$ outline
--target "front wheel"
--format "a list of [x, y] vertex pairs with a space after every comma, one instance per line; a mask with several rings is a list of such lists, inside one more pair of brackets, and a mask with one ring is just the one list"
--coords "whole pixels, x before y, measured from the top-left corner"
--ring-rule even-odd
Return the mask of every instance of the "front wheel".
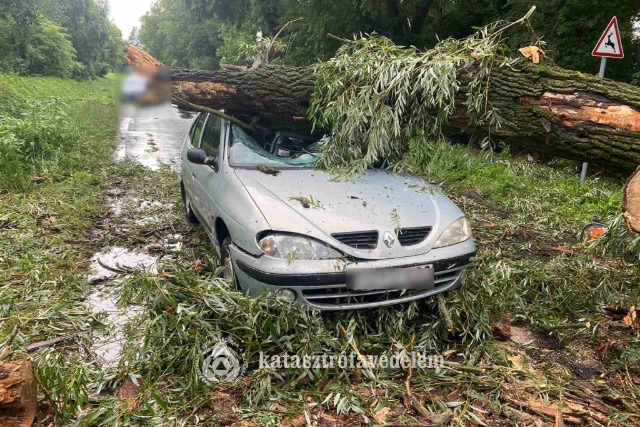
[[188, 199], [186, 191], [183, 183], [181, 182], [180, 186], [181, 188], [181, 193], [184, 209], [186, 219], [191, 223], [195, 224], [199, 223], [198, 219], [192, 209], [190, 200]]
[[223, 242], [221, 248], [221, 263], [223, 267], [223, 280], [229, 284], [233, 289], [237, 290], [241, 290], [235, 272], [233, 264], [231, 257], [229, 248], [232, 242], [231, 237], [226, 237]]

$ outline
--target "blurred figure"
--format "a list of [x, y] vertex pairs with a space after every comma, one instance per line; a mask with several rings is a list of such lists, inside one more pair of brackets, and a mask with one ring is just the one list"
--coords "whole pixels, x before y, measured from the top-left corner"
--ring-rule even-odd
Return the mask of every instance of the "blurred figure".
[[130, 103], [137, 102], [146, 94], [149, 82], [147, 77], [146, 77], [134, 70], [129, 69], [129, 75], [125, 79], [122, 86], [122, 91], [123, 101], [126, 103]]

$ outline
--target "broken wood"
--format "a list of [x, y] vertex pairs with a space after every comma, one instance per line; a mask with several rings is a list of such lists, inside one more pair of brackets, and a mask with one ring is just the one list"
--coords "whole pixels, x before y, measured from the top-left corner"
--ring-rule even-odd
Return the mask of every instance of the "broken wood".
[[639, 166], [626, 183], [624, 190], [623, 215], [628, 225], [629, 229], [637, 233], [640, 233], [640, 168]]
[[35, 418], [37, 407], [37, 393], [32, 364], [28, 359], [23, 361], [7, 362], [0, 362], [0, 426], [7, 427], [26, 427], [31, 426]]
[[59, 337], [52, 339], [38, 342], [30, 344], [26, 347], [26, 351], [30, 353], [42, 348], [54, 346], [71, 339], [75, 336], [71, 335], [68, 335], [66, 336]]

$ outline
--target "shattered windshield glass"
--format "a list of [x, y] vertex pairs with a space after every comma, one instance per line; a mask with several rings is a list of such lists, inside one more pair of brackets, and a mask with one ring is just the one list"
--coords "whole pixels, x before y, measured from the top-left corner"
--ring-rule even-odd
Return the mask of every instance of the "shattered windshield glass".
[[231, 166], [254, 167], [258, 165], [268, 165], [272, 167], [279, 168], [313, 167], [322, 147], [326, 143], [326, 139], [319, 140], [310, 136], [284, 132], [276, 132], [273, 137], [259, 134], [254, 137], [238, 126], [232, 125], [232, 143], [229, 156]]

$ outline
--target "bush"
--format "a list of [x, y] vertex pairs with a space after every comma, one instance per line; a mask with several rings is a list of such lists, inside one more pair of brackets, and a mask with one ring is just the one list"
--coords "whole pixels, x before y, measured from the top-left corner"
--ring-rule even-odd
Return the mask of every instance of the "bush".
[[3, 167], [0, 171], [0, 192], [22, 188], [30, 175], [53, 173], [58, 171], [60, 154], [71, 147], [77, 139], [76, 132], [64, 110], [65, 104], [58, 99], [53, 98], [46, 101], [34, 101], [28, 102], [20, 114], [15, 116], [0, 116], [0, 156], [3, 160]]

